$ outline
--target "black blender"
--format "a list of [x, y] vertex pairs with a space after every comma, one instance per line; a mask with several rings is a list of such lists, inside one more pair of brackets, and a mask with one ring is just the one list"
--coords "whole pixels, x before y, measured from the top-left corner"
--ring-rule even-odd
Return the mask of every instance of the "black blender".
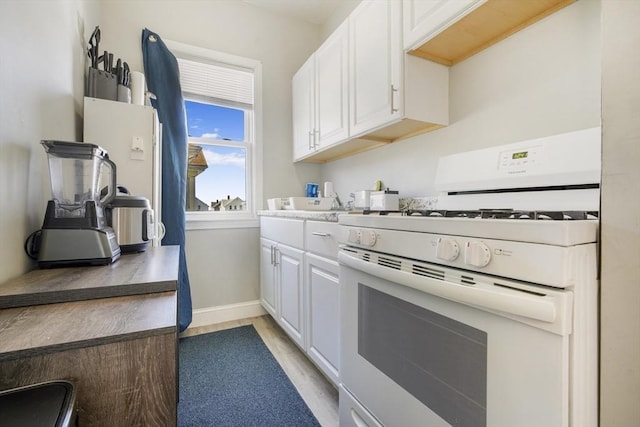
[[[108, 152], [95, 144], [46, 140], [41, 142], [47, 153], [51, 179], [52, 199], [48, 202], [37, 250], [38, 267], [48, 267], [78, 265], [105, 265], [117, 261], [121, 252], [114, 231], [107, 223], [103, 208], [116, 196], [116, 166], [108, 157]], [[100, 186], [103, 166], [110, 168], [110, 183], [101, 191]]]

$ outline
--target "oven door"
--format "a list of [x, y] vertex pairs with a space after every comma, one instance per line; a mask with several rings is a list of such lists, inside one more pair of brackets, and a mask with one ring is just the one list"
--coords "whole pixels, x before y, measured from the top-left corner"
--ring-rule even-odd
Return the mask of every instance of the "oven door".
[[358, 404], [340, 406], [340, 423], [341, 427], [366, 425], [363, 420], [371, 419], [388, 426], [430, 426], [551, 427], [568, 425], [569, 403], [569, 337], [571, 322], [572, 293], [527, 285], [423, 263], [412, 262], [413, 268], [393, 263], [394, 259], [359, 250], [358, 256], [344, 247], [340, 254], [341, 316], [341, 402], [354, 401]]

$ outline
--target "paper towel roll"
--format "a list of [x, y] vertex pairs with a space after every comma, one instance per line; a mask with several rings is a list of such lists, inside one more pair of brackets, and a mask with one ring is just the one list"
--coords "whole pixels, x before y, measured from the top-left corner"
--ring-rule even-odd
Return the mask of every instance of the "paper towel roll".
[[324, 196], [327, 197], [333, 197], [334, 195], [334, 190], [333, 183], [331, 182], [325, 182], [324, 185]]
[[131, 83], [131, 103], [138, 105], [145, 105], [145, 89], [146, 91], [145, 82], [145, 77], [143, 73], [135, 71], [131, 71], [130, 75]]

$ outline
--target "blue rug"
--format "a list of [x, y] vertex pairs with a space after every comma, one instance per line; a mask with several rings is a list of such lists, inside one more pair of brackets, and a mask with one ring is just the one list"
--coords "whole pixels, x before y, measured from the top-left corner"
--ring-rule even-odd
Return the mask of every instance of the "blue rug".
[[284, 426], [299, 427], [320, 425], [282, 369], [262, 340], [252, 325], [179, 339], [179, 385], [178, 426], [186, 427], [217, 426], [251, 427]]

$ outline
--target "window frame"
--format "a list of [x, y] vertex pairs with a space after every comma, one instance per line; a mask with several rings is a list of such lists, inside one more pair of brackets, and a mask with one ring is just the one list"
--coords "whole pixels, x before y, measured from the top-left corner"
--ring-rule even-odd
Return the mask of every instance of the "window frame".
[[[171, 52], [178, 58], [218, 65], [227, 65], [233, 68], [243, 68], [253, 72], [254, 84], [254, 98], [252, 119], [253, 123], [253, 129], [247, 129], [253, 136], [251, 149], [247, 149], [246, 172], [246, 193], [247, 211], [224, 212], [214, 211], [187, 211], [185, 206], [186, 220], [186, 230], [236, 228], [255, 228], [260, 226], [257, 212], [261, 205], [263, 191], [262, 184], [262, 157], [262, 65], [260, 61], [169, 40], [164, 41]], [[191, 94], [186, 94], [185, 99], [201, 102], [206, 102], [206, 97], [198, 99]], [[224, 145], [223, 141], [213, 143], [215, 145]], [[200, 138], [189, 138], [190, 141], [195, 141]], [[249, 137], [244, 138], [251, 141]], [[185, 146], [186, 151], [189, 146]]]

